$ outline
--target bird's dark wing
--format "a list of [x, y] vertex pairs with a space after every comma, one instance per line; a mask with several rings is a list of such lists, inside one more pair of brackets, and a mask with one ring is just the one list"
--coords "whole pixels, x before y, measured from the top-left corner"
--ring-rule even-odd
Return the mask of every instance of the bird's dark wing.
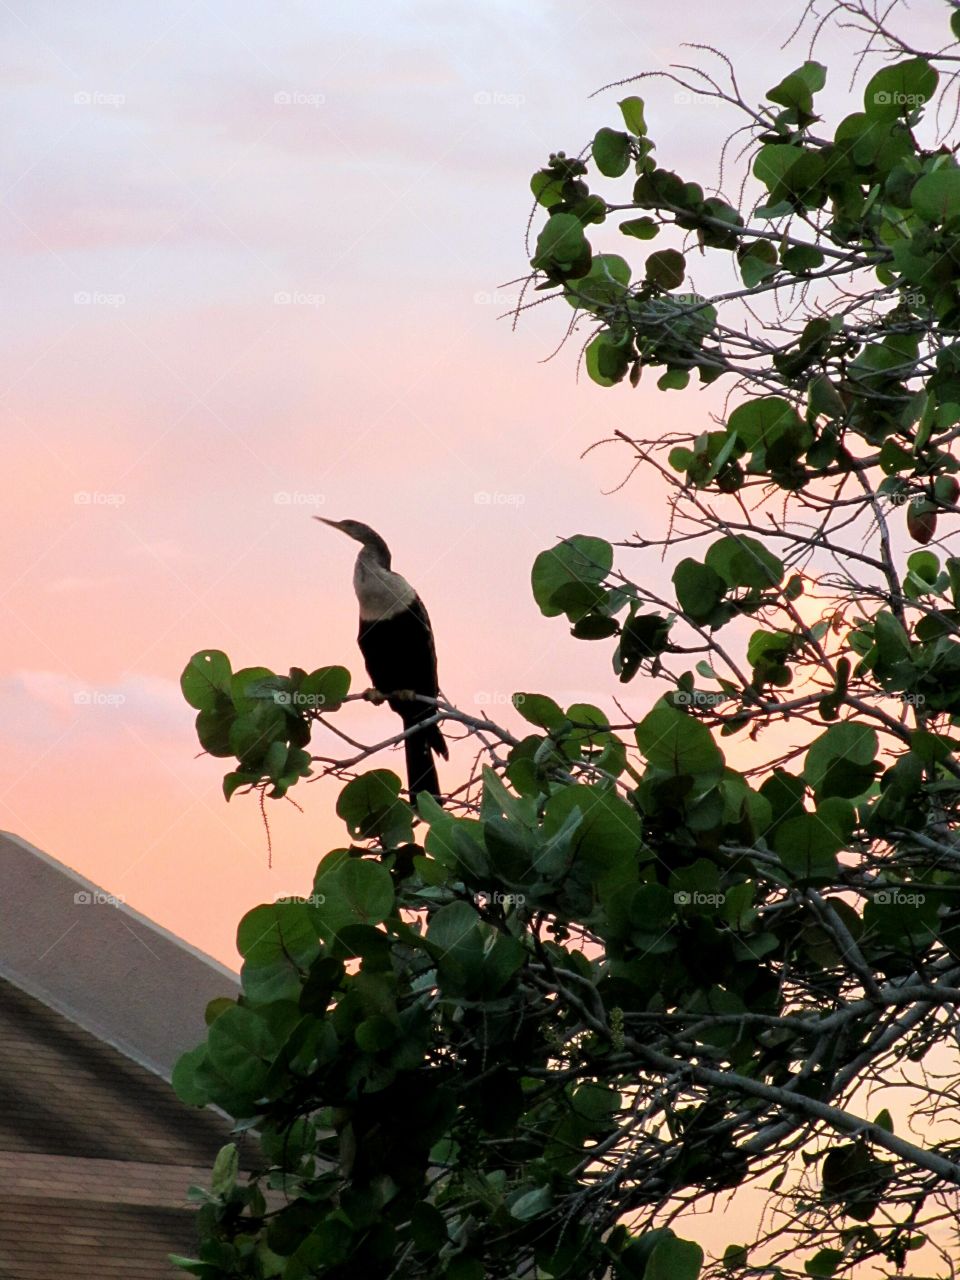
[[423, 655], [424, 663], [422, 670], [418, 674], [418, 679], [422, 680], [423, 689], [419, 683], [415, 686], [417, 691], [431, 697], [437, 697], [439, 688], [438, 681], [437, 661], [433, 629], [427, 612], [419, 597], [415, 596], [409, 610], [412, 615], [417, 618], [424, 630], [428, 641], [427, 648]]
[[[438, 695], [437, 663], [432, 630], [426, 610], [419, 598], [415, 597], [411, 604], [384, 619], [360, 621], [358, 641], [369, 676], [375, 688], [387, 695], [404, 689], [430, 697]], [[433, 715], [433, 708], [423, 703], [391, 699], [391, 708], [401, 716], [407, 725]], [[446, 758], [447, 749], [438, 727], [434, 726], [426, 732], [431, 748]]]
[[415, 598], [411, 605], [384, 619], [360, 621], [358, 641], [371, 681], [380, 692], [387, 694], [403, 689], [410, 689], [427, 696], [436, 697], [438, 690], [437, 667], [433, 635], [428, 616], [420, 598]]

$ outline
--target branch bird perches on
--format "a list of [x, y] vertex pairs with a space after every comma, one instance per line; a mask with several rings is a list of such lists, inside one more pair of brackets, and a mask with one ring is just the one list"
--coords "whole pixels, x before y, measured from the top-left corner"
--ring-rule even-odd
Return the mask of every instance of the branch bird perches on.
[[[436, 714], [435, 708], [415, 697], [438, 698], [437, 662], [432, 628], [425, 607], [412, 586], [391, 568], [391, 553], [382, 537], [367, 525], [354, 520], [335, 521], [316, 516], [317, 520], [341, 531], [362, 545], [355, 564], [353, 581], [360, 612], [358, 642], [373, 688], [386, 699], [408, 730]], [[438, 725], [434, 723], [404, 738], [409, 796], [413, 805], [422, 791], [441, 799], [434, 753], [448, 759], [448, 749]]]

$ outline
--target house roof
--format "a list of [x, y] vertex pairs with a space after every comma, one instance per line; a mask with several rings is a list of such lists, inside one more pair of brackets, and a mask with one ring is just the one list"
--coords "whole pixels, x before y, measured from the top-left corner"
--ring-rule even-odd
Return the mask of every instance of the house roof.
[[9, 982], [0, 979], [0, 1079], [4, 1103], [0, 1110], [0, 1153], [27, 1152], [159, 1165], [209, 1166], [226, 1139], [230, 1124], [218, 1112], [185, 1107], [165, 1080]]
[[184, 1277], [185, 1273], [167, 1262], [167, 1253], [176, 1252], [192, 1258], [196, 1253], [192, 1213], [184, 1210], [117, 1204], [93, 1204], [86, 1202], [5, 1194], [0, 1202], [0, 1275], [6, 1280], [141, 1280]]
[[125, 904], [114, 905], [110, 895], [95, 884], [14, 835], [0, 831], [0, 870], [2, 874], [2, 912], [0, 928], [0, 975], [168, 1080], [178, 1056], [205, 1038], [204, 1010], [208, 1002], [218, 996], [239, 994], [238, 975]]
[[[204, 1008], [211, 998], [238, 994], [237, 976], [128, 907], [110, 905], [97, 887], [14, 836], [0, 835], [0, 867], [3, 877], [3, 923], [0, 935], [0, 1248], [0, 1280], [99, 1280], [112, 1276], [141, 1280], [178, 1276], [166, 1258], [171, 1251], [195, 1256], [194, 1210], [185, 1199], [189, 1184], [206, 1184], [217, 1150], [230, 1139], [230, 1120], [214, 1110], [189, 1108], [178, 1099], [168, 1081], [177, 1056], [205, 1038]], [[255, 1167], [258, 1157], [250, 1134], [239, 1144], [243, 1169]]]

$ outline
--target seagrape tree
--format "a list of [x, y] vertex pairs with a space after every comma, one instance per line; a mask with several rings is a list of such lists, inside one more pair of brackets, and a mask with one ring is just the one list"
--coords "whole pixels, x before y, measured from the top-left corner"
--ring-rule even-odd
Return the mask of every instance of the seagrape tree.
[[[839, 3], [834, 15], [862, 31], [868, 54], [844, 118], [826, 121], [816, 107], [828, 70], [812, 56], [753, 104], [742, 97], [732, 65], [672, 72], [679, 92], [709, 96], [735, 114], [746, 171], [710, 194], [661, 160], [636, 95], [575, 159], [559, 151], [536, 173], [531, 286], [566, 306], [589, 377], [618, 396], [621, 421], [641, 377], [669, 393], [706, 386], [700, 433], [618, 434], [616, 446], [663, 499], [662, 537], [609, 542], [577, 533], [536, 557], [531, 586], [541, 612], [612, 655], [611, 691], [643, 674], [651, 703], [639, 720], [525, 691], [514, 696], [525, 736], [437, 700], [435, 716], [474, 732], [488, 767], [441, 805], [423, 795], [414, 813], [392, 771], [311, 753], [311, 737], [354, 693], [344, 668], [234, 671], [222, 651], [196, 654], [182, 675], [203, 748], [230, 763], [223, 789], [280, 798], [315, 769], [349, 778], [336, 804], [350, 838], [323, 858], [301, 899], [254, 907], [239, 924], [243, 995], [210, 1005], [208, 1041], [180, 1059], [174, 1085], [188, 1104], [216, 1104], [258, 1135], [264, 1163], [251, 1179], [237, 1179], [235, 1147], [223, 1150], [201, 1199], [199, 1258], [178, 1265], [199, 1277], [696, 1280], [699, 1276], [824, 1276], [949, 1274], [960, 1175], [957, 1015], [960, 988], [960, 558], [950, 554], [960, 484], [960, 172], [953, 142], [960, 13], [943, 8], [943, 49], [918, 51], [860, 4]], [[705, 1251], [690, 1212], [739, 1205], [737, 1235]], [[727, 283], [705, 295], [694, 276]]]

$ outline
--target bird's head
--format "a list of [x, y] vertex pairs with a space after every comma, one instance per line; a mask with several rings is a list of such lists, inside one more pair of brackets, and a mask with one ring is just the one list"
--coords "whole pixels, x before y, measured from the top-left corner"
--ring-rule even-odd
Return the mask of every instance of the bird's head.
[[339, 530], [359, 543], [380, 563], [389, 568], [391, 559], [389, 550], [383, 538], [369, 526], [359, 521], [350, 519], [339, 521], [330, 520], [323, 517], [315, 516], [317, 520]]
[[366, 545], [381, 540], [374, 530], [362, 522], [350, 519], [339, 521], [330, 520], [323, 517], [315, 516], [317, 520], [343, 532], [353, 539]]

